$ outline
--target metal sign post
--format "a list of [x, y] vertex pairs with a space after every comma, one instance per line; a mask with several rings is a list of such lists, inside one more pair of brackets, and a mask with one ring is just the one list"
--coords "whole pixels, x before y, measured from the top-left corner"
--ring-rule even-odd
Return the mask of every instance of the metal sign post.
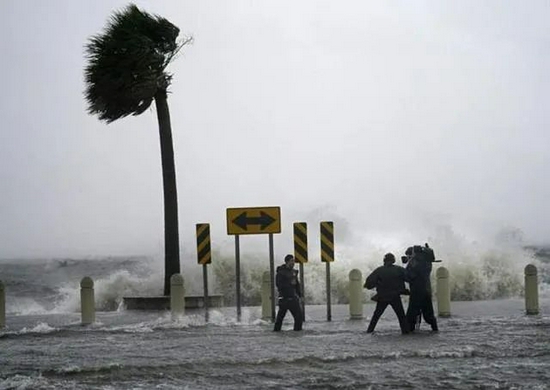
[[236, 280], [236, 293], [237, 319], [240, 323], [241, 315], [240, 276], [240, 259], [239, 236], [249, 234], [269, 234], [269, 246], [271, 285], [272, 322], [275, 320], [274, 266], [273, 234], [281, 232], [280, 207], [254, 207], [250, 208], [230, 208], [226, 209], [227, 235], [235, 235]]
[[274, 257], [273, 234], [269, 233], [269, 246], [270, 268], [270, 277], [271, 305], [271, 319], [273, 323], [275, 320], [275, 291], [274, 280], [275, 276]]
[[205, 322], [209, 322], [209, 312], [208, 291], [208, 277], [207, 266], [205, 263], [203, 266], [203, 275], [204, 295], [204, 300], [205, 318]]
[[239, 235], [235, 235], [235, 246], [236, 268], [236, 295], [237, 317], [237, 321], [240, 322], [241, 320], [241, 314], [240, 279], [240, 254], [239, 239]]
[[325, 221], [320, 223], [320, 229], [321, 257], [321, 261], [326, 263], [326, 281], [327, 303], [327, 321], [331, 321], [331, 297], [330, 274], [330, 262], [334, 262], [334, 235], [333, 222]]
[[206, 323], [209, 321], [208, 282], [208, 277], [207, 264], [211, 264], [211, 251], [210, 228], [209, 224], [204, 223], [202, 224], [196, 224], [197, 249], [197, 253], [198, 263], [203, 265], [203, 275], [204, 297], [205, 319]]
[[327, 306], [327, 321], [331, 322], [331, 288], [330, 267], [330, 262], [326, 262], [326, 286]]
[[308, 259], [308, 252], [307, 229], [307, 223], [303, 222], [297, 222], [293, 224], [294, 232], [294, 257], [299, 264], [300, 276], [300, 282], [302, 290], [302, 311], [303, 319], [305, 322], [305, 295], [304, 272], [304, 263], [307, 263]]

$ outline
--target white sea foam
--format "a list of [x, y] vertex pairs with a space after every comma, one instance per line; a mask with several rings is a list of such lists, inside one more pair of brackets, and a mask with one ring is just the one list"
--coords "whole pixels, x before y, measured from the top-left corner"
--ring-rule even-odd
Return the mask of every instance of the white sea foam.
[[[143, 276], [138, 276], [126, 270], [120, 270], [105, 278], [94, 280], [94, 290], [96, 309], [98, 311], [107, 311], [120, 310], [123, 296], [129, 296], [143, 295], [156, 296], [161, 295], [162, 281], [159, 275]], [[73, 283], [59, 288], [60, 298], [52, 312], [57, 313], [75, 312], [80, 310], [80, 286]]]
[[47, 389], [54, 388], [54, 386], [48, 386], [48, 381], [41, 376], [34, 377], [16, 374], [16, 375], [9, 377], [5, 379], [0, 379], [0, 390], [4, 390], [13, 389], [22, 390]]
[[45, 334], [52, 333], [59, 330], [59, 328], [53, 327], [48, 324], [44, 322], [38, 322], [35, 326], [31, 327], [24, 327], [19, 330], [7, 330], [6, 328], [1, 330], [0, 334], [5, 335], [11, 335], [34, 334]]
[[[187, 314], [173, 318], [170, 312], [166, 311], [157, 318], [152, 320], [131, 324], [127, 324], [119, 326], [110, 326], [106, 329], [110, 331], [130, 333], [150, 333], [157, 330], [168, 329], [183, 329], [193, 327], [199, 327], [208, 325], [203, 314]], [[230, 326], [246, 326], [255, 325], [255, 326], [267, 324], [267, 322], [257, 318], [248, 308], [242, 310], [241, 322], [239, 322], [234, 316], [225, 314], [217, 310], [209, 310], [209, 317], [208, 326], [217, 326], [221, 327]]]
[[37, 325], [32, 328], [24, 328], [19, 331], [19, 333], [50, 333], [54, 332], [58, 329], [51, 326], [44, 322], [39, 322]]
[[416, 355], [421, 357], [438, 358], [458, 358], [471, 357], [475, 355], [476, 349], [472, 346], [467, 346], [458, 348], [446, 350], [423, 350], [415, 352]]
[[32, 298], [26, 297], [8, 297], [6, 305], [6, 313], [9, 315], [32, 315], [47, 314], [49, 311], [42, 305]]
[[38, 333], [45, 334], [54, 332], [58, 330], [58, 328], [53, 327], [48, 324], [43, 322], [38, 322], [34, 327], [30, 328], [25, 327], [21, 329], [18, 333], [21, 334], [34, 333]]
[[[349, 272], [355, 268], [360, 270], [364, 277], [381, 264], [384, 253], [391, 252], [399, 259], [407, 247], [427, 243], [435, 250], [436, 257], [443, 262], [434, 264], [434, 271], [442, 265], [450, 271], [451, 294], [452, 300], [480, 300], [523, 296], [523, 274], [525, 265], [532, 263], [543, 270], [550, 266], [537, 260], [531, 250], [525, 249], [520, 238], [513, 234], [500, 234], [495, 239], [482, 242], [478, 239], [471, 239], [456, 232], [449, 226], [436, 227], [432, 232], [415, 235], [408, 233], [384, 236], [353, 231], [351, 235], [341, 242], [335, 241], [335, 261], [330, 264], [332, 301], [336, 303], [347, 303]], [[320, 262], [319, 254], [311, 240], [309, 262], [304, 265], [304, 272], [306, 299], [309, 303], [322, 304], [326, 299], [326, 265]], [[267, 262], [259, 262], [256, 255], [242, 256], [241, 293], [244, 304], [255, 305], [259, 304], [261, 274], [269, 269]], [[235, 273], [233, 269], [234, 256], [219, 257], [218, 264], [213, 265], [217, 282], [228, 302], [235, 301], [234, 283]], [[549, 286], [541, 278], [541, 291], [545, 295]]]
[[[331, 298], [333, 303], [347, 303], [349, 272], [355, 268], [360, 270], [364, 277], [380, 264], [384, 253], [393, 252], [398, 259], [408, 246], [429, 242], [441, 263], [434, 264], [434, 269], [444, 265], [450, 272], [451, 294], [452, 300], [476, 300], [513, 297], [521, 297], [523, 293], [523, 272], [526, 265], [533, 262], [539, 269], [540, 297], [550, 297], [550, 286], [547, 282], [550, 274], [550, 264], [537, 261], [532, 251], [525, 249], [521, 241], [513, 234], [502, 234], [495, 240], [481, 241], [456, 232], [450, 227], [436, 227], [431, 232], [414, 235], [410, 233], [386, 235], [350, 230], [342, 241], [336, 233], [335, 260], [331, 265]], [[123, 264], [129, 269], [119, 269], [116, 260], [99, 260], [106, 276], [94, 278], [96, 311], [111, 311], [122, 310], [122, 297], [127, 296], [157, 296], [163, 293], [164, 269], [162, 255], [151, 258], [137, 258]], [[44, 297], [14, 296], [8, 291], [6, 309], [8, 315], [75, 313], [80, 311], [80, 280], [85, 274], [79, 275], [94, 268], [94, 260], [74, 260], [61, 267], [55, 267], [46, 262], [46, 266], [54, 275], [61, 273], [67, 277], [56, 277], [55, 284], [61, 279], [63, 284], [56, 286], [48, 285], [48, 281], [44, 280], [45, 288], [58, 293], [56, 297], [44, 303]], [[246, 306], [256, 306], [260, 304], [260, 297], [262, 274], [270, 269], [265, 253], [246, 253], [241, 256], [241, 305]], [[235, 305], [235, 259], [233, 253], [216, 253], [213, 263], [209, 267], [209, 294], [222, 294], [226, 305]], [[306, 300], [307, 304], [323, 304], [326, 300], [326, 265], [320, 262], [316, 238], [313, 234], [309, 242], [310, 261], [304, 265]], [[203, 295], [202, 269], [191, 256], [182, 256], [182, 271], [187, 295]], [[249, 324], [250, 320], [244, 312], [240, 323]], [[236, 319], [226, 318], [222, 322], [236, 324]], [[276, 265], [281, 263], [280, 259], [275, 259]], [[336, 231], [340, 225], [335, 224]]]

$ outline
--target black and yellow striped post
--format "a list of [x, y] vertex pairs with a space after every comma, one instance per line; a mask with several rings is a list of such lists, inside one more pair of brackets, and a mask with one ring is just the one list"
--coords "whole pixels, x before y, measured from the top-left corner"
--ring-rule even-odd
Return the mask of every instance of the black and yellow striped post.
[[206, 222], [201, 224], [196, 224], [197, 249], [197, 253], [198, 263], [203, 265], [203, 274], [204, 296], [205, 320], [207, 323], [209, 319], [208, 302], [208, 281], [207, 264], [210, 264], [212, 259], [211, 250], [210, 227]]
[[331, 296], [330, 273], [330, 263], [334, 261], [334, 235], [333, 222], [328, 221], [320, 222], [320, 232], [321, 254], [321, 261], [326, 263], [326, 282], [327, 304], [327, 321], [331, 321]]
[[304, 263], [308, 263], [308, 252], [307, 229], [307, 223], [303, 222], [296, 222], [293, 224], [294, 230], [294, 256], [295, 260], [299, 263], [300, 281], [302, 292], [302, 311], [303, 319], [305, 322], [305, 296], [304, 273]]

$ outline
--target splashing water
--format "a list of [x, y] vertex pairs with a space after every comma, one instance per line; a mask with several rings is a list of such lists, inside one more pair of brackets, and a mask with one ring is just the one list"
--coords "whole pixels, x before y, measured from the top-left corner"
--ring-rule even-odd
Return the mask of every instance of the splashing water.
[[[517, 240], [501, 239], [494, 243], [482, 243], [478, 241], [470, 241], [446, 227], [423, 240], [415, 239], [408, 235], [387, 237], [356, 233], [344, 240], [336, 240], [335, 261], [330, 264], [331, 274], [331, 303], [347, 303], [349, 274], [352, 269], [360, 269], [364, 278], [381, 263], [385, 252], [393, 252], [398, 259], [407, 247], [428, 242], [442, 262], [435, 264], [434, 270], [441, 265], [450, 270], [451, 300], [481, 300], [523, 296], [524, 267], [531, 262], [539, 269], [540, 297], [550, 296], [550, 252], [547, 248], [527, 247]], [[85, 276], [90, 276], [94, 281], [96, 305], [98, 311], [120, 310], [123, 296], [162, 296], [163, 276], [163, 256], [154, 257], [48, 260], [1, 262], [2, 277], [6, 286], [7, 314], [22, 314], [74, 313], [80, 311], [80, 280]], [[241, 255], [241, 302], [243, 306], [260, 306], [262, 273], [269, 272], [269, 263], [266, 253], [249, 253]], [[234, 305], [236, 300], [235, 263], [234, 254], [215, 250], [213, 263], [209, 267], [209, 294], [223, 294], [225, 305]], [[310, 240], [310, 260], [304, 267], [305, 292], [307, 304], [324, 304], [326, 300], [326, 265], [321, 262]], [[192, 255], [182, 256], [182, 271], [187, 295], [203, 295], [202, 267], [197, 265]], [[282, 263], [282, 259], [275, 259], [276, 266]]]
[[[529, 263], [536, 265], [539, 270], [540, 290], [543, 296], [549, 291], [550, 281], [550, 261], [546, 260], [532, 248], [526, 248], [520, 242], [500, 240], [487, 245], [476, 241], [471, 242], [456, 234], [449, 228], [439, 229], [438, 233], [426, 240], [435, 251], [436, 259], [442, 259], [441, 263], [434, 264], [434, 270], [443, 265], [450, 271], [451, 300], [475, 300], [494, 299], [523, 296], [524, 268]], [[364, 278], [377, 267], [381, 265], [384, 253], [393, 252], [398, 259], [409, 245], [423, 245], [425, 241], [414, 242], [408, 237], [400, 239], [381, 237], [370, 239], [366, 236], [356, 237], [352, 246], [347, 239], [343, 245], [336, 244], [335, 261], [330, 264], [331, 276], [331, 295], [333, 303], [348, 303], [349, 272], [355, 268], [361, 271]], [[266, 261], [260, 262], [256, 258], [266, 256], [252, 255], [241, 258], [241, 291], [244, 304], [255, 305], [260, 303], [261, 274], [270, 269]], [[320, 262], [319, 256], [312, 257], [310, 247], [310, 261], [304, 265], [304, 282], [307, 301], [312, 304], [321, 304], [326, 302], [326, 265]], [[226, 302], [235, 302], [235, 275], [234, 258], [230, 256], [218, 256], [219, 260], [214, 266], [217, 285], [226, 298]], [[432, 282], [435, 283], [435, 272], [432, 272]]]

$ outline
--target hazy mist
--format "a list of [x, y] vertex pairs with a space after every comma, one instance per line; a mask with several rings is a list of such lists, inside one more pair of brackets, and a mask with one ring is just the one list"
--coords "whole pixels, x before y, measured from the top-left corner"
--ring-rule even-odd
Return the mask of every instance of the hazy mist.
[[[550, 79], [550, 3], [546, 1], [424, 1], [420, 2], [306, 1], [137, 1], [137, 6], [165, 17], [194, 39], [169, 68], [174, 75], [169, 101], [174, 135], [179, 200], [180, 236], [185, 257], [194, 257], [195, 223], [211, 223], [213, 247], [230, 250], [234, 238], [226, 235], [226, 207], [281, 206], [283, 233], [276, 237], [276, 256], [292, 251], [292, 221], [309, 221], [311, 254], [318, 257], [317, 231], [321, 220], [334, 220], [337, 245], [359, 246], [371, 245], [401, 249], [403, 242], [422, 243], [440, 234], [456, 235], [473, 242], [493, 239], [503, 232], [516, 232], [527, 243], [550, 243], [549, 123]], [[0, 108], [0, 258], [69, 256], [160, 255], [163, 251], [162, 183], [158, 129], [154, 107], [139, 117], [130, 117], [108, 125], [87, 114], [83, 93], [84, 46], [89, 37], [100, 32], [113, 11], [128, 4], [121, 1], [2, 1], [0, 12], [2, 94]], [[267, 245], [266, 237], [248, 237], [243, 246]]]

